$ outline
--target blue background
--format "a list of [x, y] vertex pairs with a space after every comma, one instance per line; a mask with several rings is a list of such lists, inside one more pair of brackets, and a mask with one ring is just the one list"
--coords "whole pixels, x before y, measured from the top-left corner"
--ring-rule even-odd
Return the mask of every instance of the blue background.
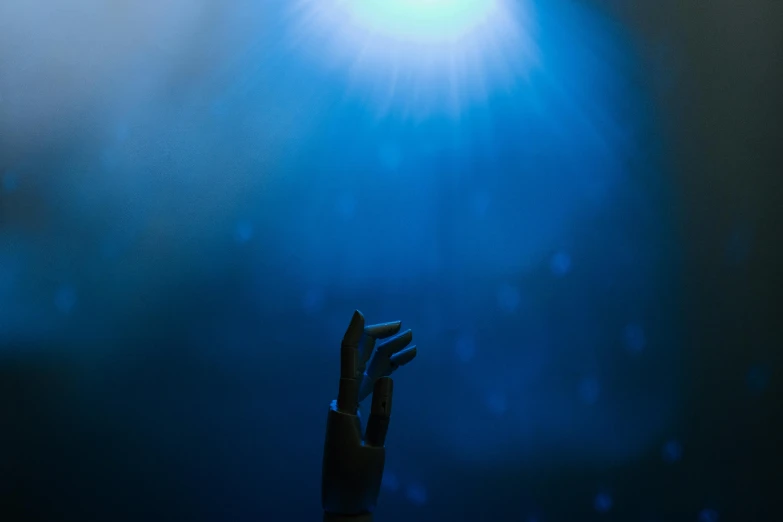
[[[522, 40], [502, 40], [479, 58], [508, 61], [509, 67], [461, 68], [449, 79], [415, 69], [408, 82], [390, 83], [390, 69], [406, 71], [408, 54], [362, 67], [341, 26], [311, 26], [313, 2], [142, 2], [131, 5], [36, 0], [0, 6], [0, 308], [0, 520], [317, 520], [325, 409], [337, 390], [339, 340], [355, 307], [372, 323], [400, 319], [413, 330], [420, 356], [395, 376], [395, 405], [378, 520], [698, 520], [775, 520], [773, 496], [780, 481], [780, 245], [780, 101], [780, 6], [773, 2], [658, 2], [640, 6], [608, 1], [517, 4]], [[455, 84], [464, 90], [448, 104], [440, 103]]]

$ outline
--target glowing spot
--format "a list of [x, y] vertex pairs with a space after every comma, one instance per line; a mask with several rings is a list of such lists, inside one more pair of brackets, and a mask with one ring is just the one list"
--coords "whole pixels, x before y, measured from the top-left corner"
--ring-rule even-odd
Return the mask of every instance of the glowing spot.
[[521, 299], [518, 289], [508, 284], [503, 284], [499, 289], [497, 293], [497, 302], [500, 309], [507, 313], [512, 313], [516, 311], [520, 305]]
[[235, 240], [239, 243], [245, 243], [249, 241], [253, 236], [253, 228], [252, 224], [246, 221], [240, 221], [235, 228], [234, 236]]
[[662, 449], [662, 457], [664, 461], [671, 464], [679, 461], [682, 459], [683, 451], [682, 445], [679, 441], [675, 440], [671, 440], [664, 445]]
[[59, 289], [55, 295], [54, 303], [56, 308], [63, 314], [69, 314], [74, 308], [77, 302], [77, 295], [75, 289], [69, 286], [64, 286]]
[[407, 488], [406, 492], [406, 496], [409, 501], [415, 505], [419, 506], [423, 506], [427, 501], [427, 492], [423, 485], [417, 484], [412, 484]]
[[487, 404], [490, 411], [494, 414], [499, 416], [505, 413], [507, 409], [507, 400], [505, 395], [501, 392], [495, 392], [490, 394], [487, 400]]
[[405, 41], [416, 41], [433, 44], [457, 40], [469, 33], [476, 25], [480, 24], [493, 8], [494, 1], [482, 0], [360, 0], [349, 2], [356, 21], [371, 30], [385, 34], [392, 38]]
[[476, 349], [476, 344], [475, 339], [471, 336], [463, 333], [457, 340], [455, 349], [457, 357], [460, 361], [466, 363], [471, 361], [475, 355]]
[[558, 252], [551, 257], [550, 264], [550, 269], [553, 275], [560, 277], [567, 275], [571, 269], [571, 258], [566, 252]]
[[2, 187], [5, 192], [9, 193], [13, 192], [18, 188], [19, 182], [19, 178], [17, 173], [13, 171], [9, 170], [9, 171], [4, 172], [2, 180]]
[[594, 507], [597, 512], [602, 513], [607, 513], [612, 509], [613, 505], [613, 500], [612, 496], [607, 493], [603, 492], [596, 495], [594, 502]]
[[706, 508], [702, 510], [699, 514], [698, 519], [699, 522], [718, 522], [719, 518], [719, 515], [717, 511], [713, 509]]
[[580, 381], [579, 388], [579, 394], [580, 398], [585, 404], [592, 405], [598, 402], [600, 394], [600, 386], [596, 377], [585, 377]]
[[311, 288], [305, 294], [302, 301], [302, 308], [308, 313], [317, 313], [323, 309], [325, 298], [323, 290], [316, 288]]
[[767, 387], [770, 379], [769, 370], [760, 365], [754, 365], [749, 370], [747, 374], [746, 381], [748, 388], [752, 394], [759, 395], [763, 393]]
[[382, 479], [382, 487], [392, 492], [398, 491], [400, 487], [399, 481], [396, 475], [392, 472], [388, 471], [384, 471]]
[[647, 344], [645, 333], [643, 327], [637, 323], [630, 323], [624, 328], [623, 335], [625, 345], [629, 351], [636, 353], [643, 351]]

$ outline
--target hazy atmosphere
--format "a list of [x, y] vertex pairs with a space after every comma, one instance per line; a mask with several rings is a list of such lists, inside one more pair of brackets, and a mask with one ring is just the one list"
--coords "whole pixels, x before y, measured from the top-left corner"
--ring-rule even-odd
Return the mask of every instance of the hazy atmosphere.
[[455, 520], [776, 521], [780, 469], [782, 352], [780, 323], [782, 178], [783, 4], [772, 0], [632, 3], [610, 0], [401, 0], [187, 1], [9, 0], [0, 5], [0, 390], [0, 520], [317, 520], [326, 410], [338, 390], [340, 341], [355, 308], [374, 323], [399, 319], [412, 330], [419, 357], [398, 373], [377, 522]]

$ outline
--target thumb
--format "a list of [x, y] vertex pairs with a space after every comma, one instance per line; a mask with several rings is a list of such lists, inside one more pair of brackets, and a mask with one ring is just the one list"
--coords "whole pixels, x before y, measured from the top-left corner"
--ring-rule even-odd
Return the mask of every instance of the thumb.
[[376, 381], [374, 388], [370, 415], [367, 424], [365, 439], [367, 445], [380, 447], [384, 446], [390, 420], [393, 391], [393, 382], [391, 378], [387, 377], [382, 377]]

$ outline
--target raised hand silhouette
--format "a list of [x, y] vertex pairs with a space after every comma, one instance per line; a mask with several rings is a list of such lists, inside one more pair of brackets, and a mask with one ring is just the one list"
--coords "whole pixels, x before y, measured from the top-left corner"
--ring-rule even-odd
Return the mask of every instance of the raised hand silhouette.
[[[416, 346], [408, 346], [412, 340], [412, 331], [399, 332], [401, 325], [400, 321], [366, 326], [362, 313], [356, 310], [341, 344], [341, 374], [337, 399], [331, 402], [328, 414], [322, 473], [322, 503], [325, 521], [347, 521], [362, 522], [371, 521], [380, 490], [385, 460], [385, 441], [390, 419], [393, 391], [392, 372], [414, 359], [417, 353]], [[357, 405], [371, 393], [372, 397], [371, 410], [363, 437]], [[378, 339], [385, 340], [376, 346]]]

